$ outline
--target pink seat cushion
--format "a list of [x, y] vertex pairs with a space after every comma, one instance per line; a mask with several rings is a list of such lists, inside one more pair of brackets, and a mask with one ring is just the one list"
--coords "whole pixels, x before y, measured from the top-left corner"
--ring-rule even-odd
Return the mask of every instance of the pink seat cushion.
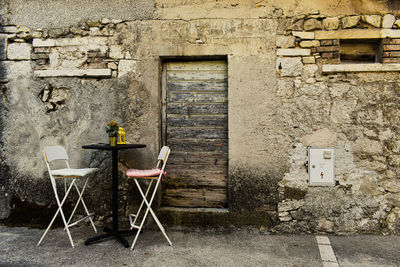
[[[130, 177], [152, 177], [157, 176], [161, 173], [161, 169], [155, 168], [151, 169], [144, 170], [136, 169], [129, 169], [126, 171], [126, 175]], [[165, 175], [165, 172], [164, 173]]]

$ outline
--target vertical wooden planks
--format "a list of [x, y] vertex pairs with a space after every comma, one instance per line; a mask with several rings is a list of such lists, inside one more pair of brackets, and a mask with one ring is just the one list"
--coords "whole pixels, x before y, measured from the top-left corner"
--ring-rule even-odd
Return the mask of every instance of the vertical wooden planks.
[[206, 60], [208, 61], [169, 62], [164, 65], [165, 79], [163, 84], [166, 100], [166, 111], [164, 115], [166, 122], [164, 126], [166, 144], [171, 147], [171, 153], [167, 167], [167, 179], [163, 196], [163, 205], [182, 207], [227, 207], [227, 185], [228, 179], [227, 174], [228, 152], [228, 117], [227, 66], [226, 61], [218, 60]]

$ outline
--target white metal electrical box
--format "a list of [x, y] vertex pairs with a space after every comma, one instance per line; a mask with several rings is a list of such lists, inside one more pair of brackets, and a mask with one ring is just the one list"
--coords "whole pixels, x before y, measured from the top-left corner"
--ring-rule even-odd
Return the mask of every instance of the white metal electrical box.
[[309, 185], [314, 186], [335, 186], [334, 161], [334, 148], [316, 148], [308, 147], [308, 165], [309, 181]]

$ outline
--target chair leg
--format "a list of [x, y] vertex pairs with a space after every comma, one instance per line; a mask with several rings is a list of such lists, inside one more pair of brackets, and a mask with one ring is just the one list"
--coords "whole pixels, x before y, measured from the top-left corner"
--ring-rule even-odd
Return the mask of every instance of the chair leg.
[[167, 240], [170, 245], [172, 246], [172, 244], [170, 240], [166, 234], [164, 228], [159, 221], [154, 212], [151, 208], [151, 206], [159, 184], [160, 179], [157, 182], [150, 200], [150, 202], [147, 201], [146, 197], [141, 188], [137, 180], [138, 179], [134, 179], [140, 193], [147, 207], [143, 218], [136, 234], [133, 242], [131, 248], [132, 251], [136, 243], [138, 237], [149, 212], [150, 211], [158, 226]]
[[79, 197], [74, 209], [70, 216], [69, 220], [68, 221], [68, 225], [71, 220], [80, 202], [81, 202], [88, 217], [95, 232], [96, 234], [97, 232], [97, 230], [95, 226], [85, 203], [82, 196], [86, 188], [88, 182], [88, 178], [87, 177], [84, 185], [81, 191], [79, 191], [79, 189], [76, 183], [75, 182], [75, 187]]
[[158, 218], [154, 212], [151, 207], [151, 204], [157, 191], [159, 184], [160, 180], [157, 180], [150, 203], [148, 201], [147, 203], [147, 198], [144, 198], [144, 200], [146, 204], [149, 208], [151, 214], [156, 223], [166, 239], [168, 239], [167, 240], [171, 247], [172, 245], [172, 243], [168, 237], [165, 231], [165, 229], [162, 225]]
[[65, 194], [63, 199], [60, 203], [57, 191], [57, 189], [54, 183], [53, 187], [58, 207], [58, 208], [50, 223], [45, 231], [42, 236], [37, 245], [38, 246], [39, 246], [48, 232], [55, 220], [59, 212], [60, 213], [61, 213], [62, 218], [68, 234], [72, 246], [74, 249], [74, 244], [69, 230], [68, 225], [66, 222], [63, 211], [62, 210], [62, 206], [67, 198], [75, 182], [75, 178], [71, 183], [68, 189]]
[[[131, 226], [130, 230], [132, 230], [135, 225], [136, 222], [138, 218], [142, 208], [145, 202], [144, 201], [143, 199], [142, 201], [137, 212], [135, 216], [135, 218], [133, 222], [131, 222]], [[153, 180], [151, 180], [149, 185], [148, 185], [145, 195], [145, 197], [146, 199], [149, 192], [153, 182]], [[136, 182], [136, 179], [135, 180]]]

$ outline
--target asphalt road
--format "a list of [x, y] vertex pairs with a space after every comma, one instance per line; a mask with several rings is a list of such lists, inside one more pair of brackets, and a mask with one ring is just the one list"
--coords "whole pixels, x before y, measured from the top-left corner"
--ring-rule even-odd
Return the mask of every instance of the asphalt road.
[[[140, 235], [134, 251], [127, 249], [115, 240], [108, 240], [87, 246], [83, 245], [86, 239], [95, 235], [90, 226], [81, 226], [72, 229], [72, 235], [76, 245], [74, 250], [70, 245], [67, 235], [61, 228], [51, 230], [38, 248], [36, 245], [43, 231], [42, 229], [14, 228], [0, 226], [0, 266], [171, 266], [288, 266], [292, 267], [309, 266], [400, 266], [400, 236], [332, 236], [322, 237], [328, 242], [321, 245], [314, 235], [281, 235], [271, 234], [253, 229], [243, 229], [227, 231], [211, 230], [198, 230], [188, 231], [166, 230], [174, 246], [170, 247], [159, 230], [146, 230]], [[333, 250], [333, 255], [325, 255], [320, 246], [325, 248]], [[127, 236], [128, 242], [132, 242], [134, 236]]]

